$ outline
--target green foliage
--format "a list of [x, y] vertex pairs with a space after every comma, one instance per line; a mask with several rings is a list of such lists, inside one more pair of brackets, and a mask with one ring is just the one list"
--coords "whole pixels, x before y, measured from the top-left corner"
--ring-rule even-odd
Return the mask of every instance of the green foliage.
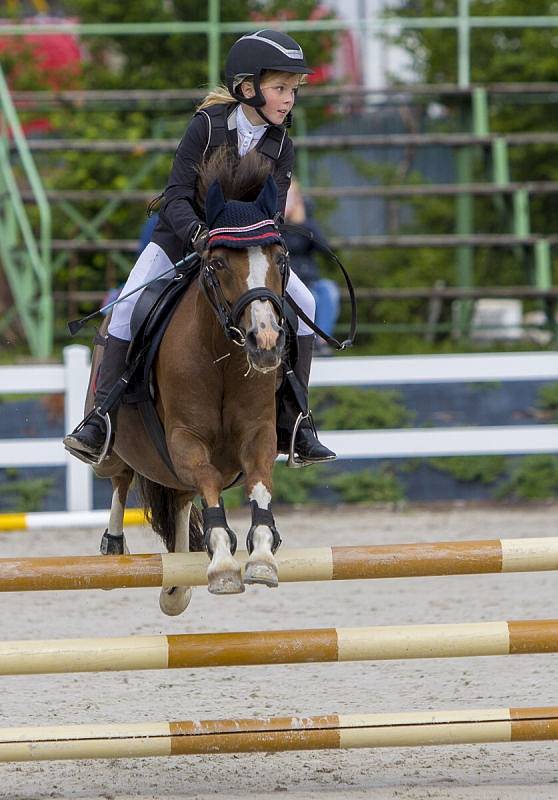
[[388, 467], [382, 467], [378, 470], [367, 469], [354, 473], [347, 473], [337, 476], [331, 480], [331, 484], [340, 494], [344, 502], [351, 503], [371, 504], [378, 503], [399, 503], [405, 499], [404, 489], [400, 481]]
[[506, 460], [504, 456], [488, 456], [444, 457], [428, 459], [428, 464], [437, 470], [448, 473], [458, 480], [465, 482], [479, 482], [483, 484], [490, 484], [502, 477], [506, 469]]
[[513, 470], [510, 480], [496, 492], [496, 496], [500, 499], [505, 498], [520, 500], [545, 500], [558, 498], [558, 457], [551, 455], [535, 455], [526, 457], [519, 462]]
[[[273, 474], [273, 504], [280, 503], [295, 505], [307, 503], [312, 500], [312, 492], [324, 482], [324, 470], [318, 465], [301, 469], [288, 469], [283, 462], [275, 464]], [[243, 485], [239, 485], [228, 490], [224, 494], [224, 501], [227, 509], [238, 509], [247, 503], [246, 495]]]
[[240, 508], [246, 502], [245, 497], [245, 492], [243, 486], [239, 485], [230, 488], [223, 493], [223, 497], [225, 508], [228, 510]]
[[318, 427], [327, 430], [351, 430], [375, 428], [396, 428], [409, 426], [415, 415], [403, 405], [400, 392], [393, 390], [381, 390], [362, 388], [343, 387], [334, 389], [312, 389], [311, 394], [311, 407]]
[[284, 463], [279, 463], [274, 466], [273, 477], [273, 499], [275, 503], [296, 504], [307, 503], [311, 498], [312, 491], [322, 484], [324, 471], [319, 465], [297, 469], [288, 469]]
[[16, 513], [37, 511], [42, 509], [43, 500], [46, 496], [54, 484], [54, 480], [50, 478], [24, 479], [19, 479], [19, 471], [15, 469], [8, 469], [4, 471], [5, 482], [0, 483], [0, 499], [5, 498], [8, 504], [9, 510]]
[[558, 420], [558, 383], [553, 383], [541, 388], [538, 394], [537, 401], [537, 405], [543, 409], [547, 414], [549, 421], [554, 421]]

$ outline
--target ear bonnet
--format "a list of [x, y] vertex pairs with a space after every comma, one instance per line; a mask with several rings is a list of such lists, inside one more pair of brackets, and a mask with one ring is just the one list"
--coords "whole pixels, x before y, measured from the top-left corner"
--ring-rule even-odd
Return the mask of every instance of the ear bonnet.
[[274, 220], [277, 210], [277, 187], [273, 178], [268, 176], [263, 187], [255, 201], [249, 202], [234, 200], [226, 201], [218, 179], [211, 184], [206, 197], [206, 219], [209, 230], [208, 249], [220, 246], [237, 249], [268, 245], [283, 242]]

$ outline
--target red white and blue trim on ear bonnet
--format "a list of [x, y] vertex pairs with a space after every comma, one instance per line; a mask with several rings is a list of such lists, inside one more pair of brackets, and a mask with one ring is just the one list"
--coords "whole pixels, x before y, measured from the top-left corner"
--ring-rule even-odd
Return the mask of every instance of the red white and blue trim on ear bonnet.
[[206, 218], [209, 229], [209, 238], [207, 244], [209, 249], [221, 246], [236, 249], [270, 245], [274, 243], [282, 243], [282, 238], [273, 218], [277, 211], [277, 187], [273, 178], [269, 176], [255, 201], [225, 200], [220, 183], [216, 180], [209, 188], [206, 199]]

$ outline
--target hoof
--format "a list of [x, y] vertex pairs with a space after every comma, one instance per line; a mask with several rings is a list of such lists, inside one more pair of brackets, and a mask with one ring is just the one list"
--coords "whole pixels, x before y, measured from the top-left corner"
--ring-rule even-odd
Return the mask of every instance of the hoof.
[[192, 587], [172, 587], [170, 588], [163, 588], [160, 593], [159, 602], [160, 608], [163, 613], [170, 616], [176, 616], [182, 613], [188, 606], [192, 597]]
[[[103, 555], [128, 555], [130, 554], [124, 533], [117, 535], [109, 534], [107, 529], [103, 534], [100, 546], [100, 553]], [[106, 591], [111, 591], [111, 589], [103, 589]]]
[[109, 534], [107, 529], [102, 536], [100, 547], [100, 551], [102, 555], [129, 555], [130, 553], [126, 541], [124, 533], [120, 534]]
[[236, 570], [228, 570], [219, 572], [212, 575], [208, 573], [208, 589], [210, 593], [218, 595], [231, 594], [238, 594], [244, 592], [245, 588], [242, 579], [240, 567]]
[[271, 588], [276, 588], [278, 585], [278, 578], [277, 571], [274, 565], [264, 562], [256, 562], [251, 563], [247, 562], [245, 570], [244, 581], [248, 584], [260, 584], [265, 585]]

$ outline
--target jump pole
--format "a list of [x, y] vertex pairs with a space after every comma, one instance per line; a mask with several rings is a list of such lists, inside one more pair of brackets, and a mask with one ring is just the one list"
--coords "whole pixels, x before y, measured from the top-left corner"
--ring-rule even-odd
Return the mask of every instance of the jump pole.
[[[558, 537], [542, 538], [502, 539], [458, 542], [415, 543], [394, 545], [354, 546], [280, 550], [277, 555], [280, 582], [364, 579], [558, 570]], [[123, 555], [0, 559], [0, 591], [67, 590], [186, 586], [206, 586], [208, 558], [205, 553]], [[248, 559], [246, 552], [238, 552], [237, 557], [242, 564]]]
[[338, 715], [226, 720], [200, 720], [175, 722], [16, 728], [0, 728], [0, 762], [73, 759], [114, 758], [302, 750], [317, 750], [534, 741], [558, 739], [558, 707], [540, 708], [510, 708], [483, 710], [424, 711], [415, 713]]
[[14, 675], [154, 669], [260, 665], [402, 659], [468, 657], [558, 652], [558, 620], [538, 620], [457, 624], [311, 629], [200, 634], [166, 635], [36, 641], [13, 641], [0, 643], [0, 675]]

